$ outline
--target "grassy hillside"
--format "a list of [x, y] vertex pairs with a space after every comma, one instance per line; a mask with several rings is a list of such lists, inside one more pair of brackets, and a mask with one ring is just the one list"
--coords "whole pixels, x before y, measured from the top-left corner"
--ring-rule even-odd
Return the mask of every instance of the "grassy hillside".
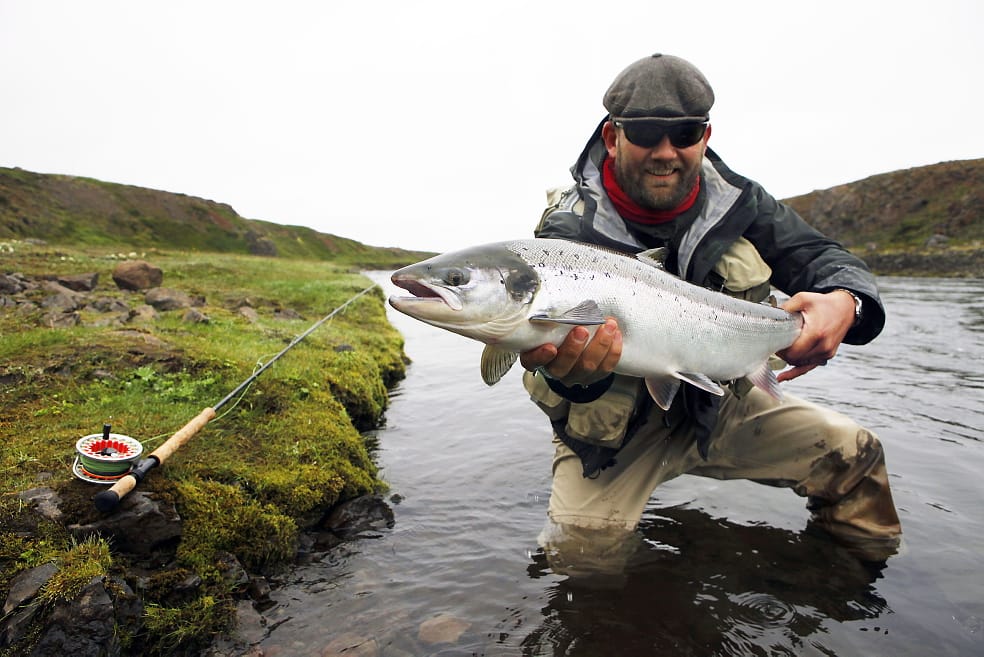
[[[0, 240], [36, 238], [54, 244], [133, 250], [157, 248], [327, 260], [340, 264], [385, 269], [417, 261], [430, 254], [372, 246], [307, 228], [242, 218], [227, 204], [184, 195], [78, 177], [34, 173], [20, 169], [0, 168]], [[881, 175], [784, 200], [812, 224], [864, 257], [877, 273], [954, 276], [984, 276], [984, 159], [940, 163]]]
[[368, 246], [356, 241], [297, 226], [286, 226], [264, 221], [245, 219], [227, 204], [185, 195], [73, 176], [45, 174], [0, 167], [0, 239], [42, 239], [51, 244], [132, 249], [164, 248], [177, 250], [244, 254], [324, 260], [357, 266], [387, 268], [416, 261], [428, 254], [400, 249]]
[[945, 242], [952, 246], [979, 246], [984, 239], [984, 159], [944, 162], [945, 163], [877, 175], [855, 182], [813, 192], [785, 200], [815, 227], [851, 247], [879, 251], [918, 250], [937, 242]]

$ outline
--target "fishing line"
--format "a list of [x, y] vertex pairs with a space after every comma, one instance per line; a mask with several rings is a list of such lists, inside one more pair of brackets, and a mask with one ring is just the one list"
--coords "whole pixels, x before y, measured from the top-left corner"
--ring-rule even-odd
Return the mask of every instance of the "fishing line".
[[[236, 408], [253, 382], [268, 368], [288, 351], [322, 325], [344, 310], [351, 304], [378, 285], [374, 283], [350, 298], [296, 337], [284, 348], [269, 360], [256, 368], [250, 376], [212, 407], [207, 408], [146, 458], [142, 460], [143, 443], [127, 435], [111, 433], [109, 424], [105, 424], [101, 434], [91, 434], [79, 439], [76, 444], [76, 457], [72, 467], [73, 475], [85, 481], [102, 484], [112, 484], [114, 489], [96, 495], [96, 503], [100, 510], [108, 510], [116, 505], [121, 497], [128, 493], [148, 471], [162, 462], [209, 421], [216, 418], [215, 412], [233, 399], [237, 401], [218, 418], [223, 417]], [[130, 484], [123, 481], [129, 474], [131, 478]], [[154, 441], [163, 436], [155, 436], [147, 441]]]

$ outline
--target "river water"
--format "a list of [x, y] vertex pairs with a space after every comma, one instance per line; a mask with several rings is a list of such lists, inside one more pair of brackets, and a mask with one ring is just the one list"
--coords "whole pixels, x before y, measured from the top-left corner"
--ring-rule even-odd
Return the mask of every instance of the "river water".
[[[844, 411], [878, 434], [885, 446], [894, 494], [904, 527], [903, 549], [880, 569], [863, 565], [841, 548], [804, 532], [807, 518], [804, 501], [791, 492], [740, 481], [725, 482], [684, 475], [656, 489], [638, 531], [645, 550], [621, 580], [590, 588], [550, 571], [536, 540], [546, 515], [552, 450], [547, 422], [522, 391], [519, 366], [494, 388], [486, 387], [479, 375], [480, 344], [389, 311], [412, 361], [407, 377], [393, 392], [385, 427], [378, 431], [378, 462], [391, 488], [394, 527], [343, 545], [296, 569], [272, 595], [277, 605], [265, 612], [269, 631], [259, 646], [265, 655], [404, 657], [422, 655], [567, 655], [581, 657], [675, 655], [935, 655], [984, 655], [984, 280], [882, 278], [880, 282], [889, 315], [884, 333], [868, 347], [843, 347], [834, 362], [784, 386], [793, 393]], [[372, 274], [391, 293], [385, 274]], [[430, 634], [436, 626], [448, 633], [443, 637]]]

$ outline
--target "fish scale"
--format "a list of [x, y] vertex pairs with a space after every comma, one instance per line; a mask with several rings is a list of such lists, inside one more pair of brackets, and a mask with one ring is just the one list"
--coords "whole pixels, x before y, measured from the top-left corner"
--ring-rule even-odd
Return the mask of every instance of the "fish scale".
[[802, 327], [800, 314], [738, 299], [682, 281], [658, 266], [651, 251], [633, 257], [582, 243], [536, 238], [483, 245], [439, 255], [393, 273], [393, 284], [415, 292], [413, 297], [393, 296], [389, 301], [396, 309], [418, 319], [488, 344], [482, 360], [483, 377], [491, 386], [515, 362], [517, 354], [547, 343], [560, 344], [573, 325], [583, 325], [593, 332], [609, 315], [617, 320], [623, 336], [622, 353], [615, 372], [645, 378], [650, 392], [660, 406], [667, 408], [682, 381], [716, 394], [724, 394], [719, 383], [745, 377], [779, 399], [782, 395], [767, 362], [770, 355], [793, 344]]

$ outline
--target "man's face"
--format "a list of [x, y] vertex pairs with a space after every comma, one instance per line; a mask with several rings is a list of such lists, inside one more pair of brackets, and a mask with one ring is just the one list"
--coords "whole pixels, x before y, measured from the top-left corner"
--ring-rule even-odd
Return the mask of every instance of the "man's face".
[[707, 142], [711, 132], [709, 124], [703, 137], [692, 146], [681, 148], [672, 145], [668, 136], [664, 136], [654, 147], [637, 146], [627, 138], [623, 128], [610, 121], [603, 125], [602, 134], [609, 156], [613, 158], [616, 180], [624, 192], [635, 202], [645, 208], [653, 210], [671, 210], [679, 206], [696, 184]]

